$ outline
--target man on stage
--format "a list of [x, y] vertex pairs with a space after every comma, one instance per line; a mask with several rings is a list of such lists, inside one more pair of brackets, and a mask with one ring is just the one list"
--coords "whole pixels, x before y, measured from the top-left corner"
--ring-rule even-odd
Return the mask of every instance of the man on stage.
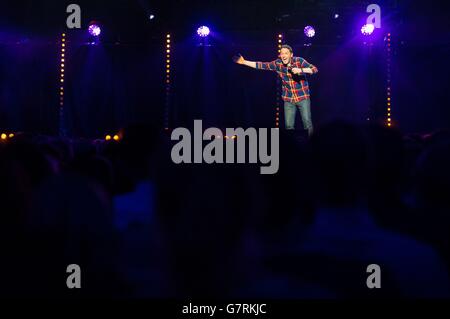
[[299, 109], [304, 127], [310, 136], [313, 132], [313, 128], [310, 107], [311, 104], [310, 99], [309, 85], [305, 74], [315, 74], [319, 71], [316, 67], [300, 57], [294, 57], [292, 48], [288, 45], [283, 45], [280, 51], [280, 55], [279, 59], [269, 62], [254, 62], [245, 60], [241, 55], [234, 58], [235, 62], [252, 68], [265, 70], [276, 71], [282, 80], [282, 98], [284, 102], [285, 124], [287, 130], [291, 130], [295, 129], [295, 120], [297, 108]]

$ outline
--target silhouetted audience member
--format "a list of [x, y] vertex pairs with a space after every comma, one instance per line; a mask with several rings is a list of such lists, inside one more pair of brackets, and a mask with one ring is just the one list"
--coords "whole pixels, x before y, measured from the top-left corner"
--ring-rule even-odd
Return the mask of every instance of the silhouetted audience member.
[[450, 138], [446, 138], [430, 145], [418, 160], [414, 173], [415, 180], [414, 184], [415, 206], [416, 210], [415, 219], [415, 230], [418, 237], [434, 245], [443, 256], [447, 265], [447, 269], [450, 269], [450, 174]]
[[[33, 271], [28, 274], [24, 274], [25, 281], [22, 287], [25, 295], [56, 298], [73, 297], [77, 298], [126, 296], [129, 292], [120, 279], [117, 268], [117, 238], [114, 231], [112, 206], [109, 197], [101, 186], [84, 177], [73, 174], [62, 174], [44, 182], [35, 194], [27, 220], [27, 249], [28, 265], [32, 265]], [[71, 274], [66, 272], [67, 267], [72, 264], [80, 265], [81, 271], [81, 289], [67, 289], [66, 278]]]
[[[335, 290], [338, 297], [367, 297], [374, 296], [421, 297], [428, 298], [449, 296], [449, 285], [448, 276], [441, 259], [432, 248], [413, 239], [384, 229], [377, 225], [367, 206], [369, 155], [367, 144], [363, 132], [357, 125], [336, 122], [323, 127], [311, 140], [311, 155], [315, 180], [314, 186], [317, 193], [317, 206], [315, 220], [300, 248], [301, 254], [310, 258], [306, 265], [301, 266], [310, 277]], [[367, 289], [365, 279], [369, 275], [364, 273], [369, 264], [377, 264], [382, 268], [384, 289], [372, 291]]]
[[[368, 207], [368, 193], [371, 189], [369, 169], [375, 164], [363, 129], [348, 123], [335, 122], [320, 128], [311, 139], [310, 150], [311, 169], [313, 178], [311, 185], [315, 194], [316, 205], [314, 221], [306, 232], [299, 234], [297, 245], [286, 245], [286, 249], [273, 253], [265, 261], [279, 277], [272, 276], [272, 282], [267, 284], [264, 296], [300, 298], [352, 298], [421, 297], [428, 298], [449, 296], [449, 286], [448, 275], [442, 261], [432, 248], [409, 237], [384, 229], [377, 224]], [[366, 286], [367, 277], [366, 268], [372, 264], [380, 265], [382, 273], [382, 289], [372, 290]]]

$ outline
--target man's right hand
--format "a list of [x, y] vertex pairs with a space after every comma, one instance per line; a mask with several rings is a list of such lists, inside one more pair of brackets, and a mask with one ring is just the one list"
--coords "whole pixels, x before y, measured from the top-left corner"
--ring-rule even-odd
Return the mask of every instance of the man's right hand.
[[243, 56], [240, 54], [237, 55], [233, 57], [233, 61], [238, 64], [244, 64], [245, 60]]

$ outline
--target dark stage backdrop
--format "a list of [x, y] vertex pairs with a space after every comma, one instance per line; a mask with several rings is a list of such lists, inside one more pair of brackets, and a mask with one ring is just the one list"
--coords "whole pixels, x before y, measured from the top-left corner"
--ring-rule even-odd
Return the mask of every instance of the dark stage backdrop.
[[[198, 39], [173, 39], [171, 72], [172, 76], [171, 98], [169, 108], [169, 127], [191, 126], [195, 118], [203, 120], [205, 126], [230, 127], [273, 127], [275, 123], [276, 101], [279, 90], [276, 73], [252, 69], [234, 64], [231, 56], [241, 52], [248, 60], [271, 61], [277, 57], [276, 35], [270, 33], [224, 34], [200, 46]], [[165, 63], [164, 40], [138, 44], [108, 44], [90, 45], [69, 36], [67, 44], [64, 119], [63, 125], [68, 136], [87, 137], [101, 137], [107, 133], [113, 133], [123, 126], [135, 122], [151, 123], [162, 127], [165, 107]], [[312, 110], [314, 122], [318, 124], [337, 118], [359, 121], [365, 121], [370, 111], [383, 96], [384, 81], [378, 70], [384, 66], [382, 55], [377, 48], [368, 48], [359, 43], [344, 47], [326, 46], [304, 46], [292, 41], [295, 55], [302, 56], [319, 68], [319, 74], [309, 77], [312, 99]], [[2, 127], [14, 130], [30, 130], [54, 134], [58, 133], [58, 98], [59, 48], [57, 44], [38, 47], [30, 44], [20, 47], [5, 47], [0, 51], [2, 55]], [[281, 102], [280, 123], [283, 127], [283, 107]]]
[[450, 129], [450, 82], [449, 78], [450, 70], [450, 44], [443, 43], [441, 44], [436, 43], [422, 46], [411, 44], [398, 47], [394, 62], [394, 96], [393, 105], [394, 117], [398, 120], [400, 129], [407, 133], [427, 133], [442, 129]]
[[[91, 46], [72, 40], [68, 36], [65, 69], [65, 101], [63, 123], [67, 136], [96, 138], [117, 132], [119, 128], [131, 123], [149, 123], [162, 126], [164, 110], [164, 56], [162, 40], [156, 43]], [[59, 114], [59, 97], [60, 47], [53, 38], [49, 45], [46, 41], [32, 41], [19, 44], [11, 43], [0, 45], [0, 127], [1, 131], [16, 132], [23, 131], [55, 135], [59, 134], [60, 121]]]
[[67, 89], [65, 113], [64, 119], [66, 128], [70, 135], [88, 137], [100, 137], [107, 133], [113, 133], [123, 126], [134, 123], [150, 123], [162, 127], [164, 110], [164, 55], [161, 43], [151, 44], [91, 45], [72, 45], [69, 49], [67, 68]]
[[[241, 53], [249, 60], [269, 61], [276, 58], [276, 35], [271, 32], [247, 32], [213, 37], [209, 45], [200, 45], [194, 38], [180, 39], [174, 33], [172, 45], [172, 92], [169, 116], [169, 127], [191, 126], [194, 119], [203, 119], [205, 127], [272, 127], [275, 123], [276, 98], [279, 93], [276, 73], [259, 71], [234, 64], [231, 59], [234, 54]], [[64, 124], [69, 136], [98, 138], [115, 132], [122, 126], [136, 122], [152, 123], [162, 128], [164, 122], [165, 94], [165, 45], [163, 37], [130, 44], [103, 44], [96, 46], [87, 45], [69, 36], [67, 49]], [[320, 45], [304, 46], [295, 34], [289, 34], [285, 40], [294, 47], [295, 54], [304, 57], [319, 68], [319, 74], [309, 77], [312, 95], [312, 115], [316, 125], [338, 118], [365, 122], [369, 115], [372, 119], [384, 117], [386, 108], [385, 81], [386, 60], [382, 46], [366, 46], [357, 40], [338, 45]], [[59, 134], [58, 102], [59, 46], [55, 41], [28, 41], [0, 44], [0, 129], [4, 131], [28, 131], [49, 134]], [[393, 92], [392, 114], [395, 122], [404, 132], [428, 132], [443, 127], [449, 127], [450, 118], [447, 74], [450, 66], [447, 58], [449, 51], [448, 44], [401, 45], [400, 39], [395, 39], [392, 68]], [[280, 125], [283, 126], [283, 112], [281, 107]]]
[[38, 132], [46, 134], [57, 134], [58, 122], [58, 111], [57, 107], [58, 99], [58, 61], [56, 44], [49, 44], [45, 41], [25, 41], [21, 42], [11, 42], [0, 44], [0, 130], [11, 132], [25, 131], [32, 132]]

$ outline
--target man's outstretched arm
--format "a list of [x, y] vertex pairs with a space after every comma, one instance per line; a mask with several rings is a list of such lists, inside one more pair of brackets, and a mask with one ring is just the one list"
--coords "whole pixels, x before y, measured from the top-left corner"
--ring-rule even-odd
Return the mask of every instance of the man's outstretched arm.
[[257, 69], [267, 70], [276, 71], [278, 70], [278, 68], [275, 62], [276, 61], [268, 62], [259, 62], [249, 61], [245, 60], [243, 56], [241, 55], [234, 57], [233, 60], [238, 64], [245, 65], [252, 68]]
[[234, 59], [235, 63], [248, 66], [249, 67], [257, 69], [256, 68], [256, 62], [250, 61], [245, 60], [243, 56], [241, 55], [234, 57]]

